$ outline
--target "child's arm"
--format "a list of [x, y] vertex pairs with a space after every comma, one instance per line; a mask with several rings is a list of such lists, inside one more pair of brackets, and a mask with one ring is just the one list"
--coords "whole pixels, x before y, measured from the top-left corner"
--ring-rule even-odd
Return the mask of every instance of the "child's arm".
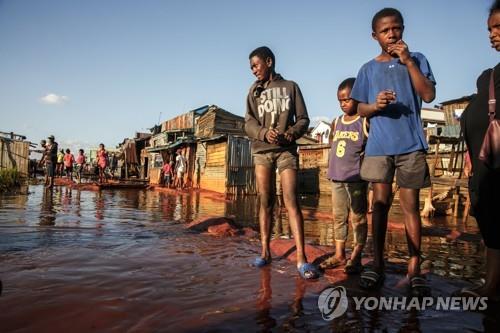
[[424, 76], [419, 67], [415, 62], [411, 56], [408, 47], [406, 43], [400, 40], [398, 42], [389, 46], [387, 51], [391, 54], [396, 54], [399, 58], [401, 63], [407, 67], [412, 82], [418, 95], [427, 103], [429, 103], [433, 101], [435, 97], [435, 88], [434, 83]]
[[395, 101], [396, 97], [394, 92], [387, 90], [383, 90], [377, 95], [376, 102], [370, 104], [358, 102], [358, 106], [357, 110], [359, 115], [363, 117], [370, 117], [374, 114], [380, 111], [392, 102]]
[[295, 101], [294, 99], [295, 109], [295, 118], [296, 120], [293, 126], [286, 130], [285, 135], [285, 139], [291, 142], [303, 136], [307, 131], [310, 121], [305, 103], [302, 94], [298, 85], [294, 84], [295, 89], [294, 93]]

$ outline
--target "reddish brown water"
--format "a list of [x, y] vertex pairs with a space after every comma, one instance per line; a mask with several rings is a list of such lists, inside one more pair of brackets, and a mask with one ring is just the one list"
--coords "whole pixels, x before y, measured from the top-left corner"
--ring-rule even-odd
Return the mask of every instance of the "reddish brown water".
[[[317, 282], [304, 282], [298, 278], [293, 264], [285, 260], [275, 260], [270, 268], [258, 270], [249, 264], [258, 253], [258, 243], [242, 238], [220, 238], [189, 232], [183, 227], [188, 221], [210, 215], [234, 215], [239, 224], [255, 226], [255, 199], [251, 197], [231, 202], [213, 200], [197, 193], [176, 195], [149, 191], [124, 190], [89, 192], [56, 187], [51, 195], [40, 186], [30, 186], [28, 195], [0, 195], [0, 277], [4, 290], [0, 298], [0, 332], [219, 332], [292, 331], [303, 332], [364, 331], [472, 331], [497, 330], [498, 324], [497, 313], [417, 311], [356, 311], [351, 309], [342, 317], [329, 322], [323, 320], [317, 306], [318, 294], [332, 282], [325, 276]], [[433, 286], [443, 292], [450, 291], [449, 281], [463, 284], [463, 280], [477, 282], [483, 274], [483, 249], [473, 220], [434, 219], [423, 223], [428, 226], [423, 241], [423, 253], [432, 264]], [[302, 198], [308, 242], [326, 245], [333, 244], [333, 227], [326, 217], [330, 210], [329, 197], [319, 198]], [[396, 266], [406, 260], [406, 242], [396, 205], [392, 213], [387, 248], [389, 259]], [[343, 282], [350, 291], [357, 292], [357, 277]], [[445, 236], [456, 230], [463, 233], [458, 240], [450, 242]], [[274, 230], [287, 234], [286, 217]]]

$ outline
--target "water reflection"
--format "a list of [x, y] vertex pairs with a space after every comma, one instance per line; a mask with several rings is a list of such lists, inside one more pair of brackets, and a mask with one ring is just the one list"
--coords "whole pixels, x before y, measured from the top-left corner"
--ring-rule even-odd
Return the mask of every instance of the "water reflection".
[[53, 202], [54, 198], [54, 194], [52, 189], [46, 189], [43, 193], [41, 202], [40, 206], [39, 225], [42, 226], [51, 226], [55, 225], [56, 216], [56, 212], [54, 208]]
[[272, 315], [273, 306], [272, 305], [273, 294], [272, 289], [272, 274], [279, 274], [276, 272], [273, 273], [271, 267], [265, 267], [260, 270], [260, 286], [257, 297], [256, 307], [257, 311], [255, 319], [260, 332], [270, 332], [279, 325], [282, 329], [286, 328], [287, 330], [299, 328], [302, 324], [298, 322], [299, 319], [303, 319], [307, 320], [307, 314], [305, 314], [303, 300], [306, 293], [307, 282], [297, 277], [293, 278], [290, 278], [295, 288], [293, 293], [291, 302], [287, 307], [286, 314], [278, 317]]
[[[132, 326], [138, 331], [201, 331], [239, 330], [244, 331], [424, 331], [446, 328], [457, 331], [464, 328], [477, 331], [499, 326], [496, 314], [419, 312], [359, 311], [351, 303], [346, 315], [331, 322], [323, 321], [317, 307], [318, 294], [330, 283], [326, 277], [315, 284], [298, 280], [295, 265], [285, 260], [275, 260], [270, 267], [258, 271], [247, 264], [258, 252], [258, 244], [242, 238], [221, 239], [185, 232], [184, 223], [207, 216], [234, 216], [237, 224], [257, 227], [256, 198], [250, 197], [229, 201], [197, 193], [172, 194], [149, 191], [109, 191], [91, 192], [59, 187], [47, 192], [40, 186], [32, 186], [30, 195], [17, 196], [0, 195], [0, 275], [4, 284], [4, 292], [0, 306], [0, 331], [5, 332], [18, 330], [39, 331], [53, 327], [54, 316], [47, 316], [46, 299], [51, 299], [51, 310], [65, 313], [65, 321], [90, 330], [99, 317], [96, 330], [128, 331]], [[422, 242], [423, 254], [430, 263], [429, 272], [447, 278], [478, 281], [483, 273], [483, 249], [474, 222], [443, 218], [427, 221], [427, 230]], [[307, 242], [325, 245], [334, 245], [329, 197], [302, 198]], [[388, 260], [403, 267], [406, 261], [407, 244], [400, 216], [392, 214], [386, 245]], [[274, 237], [286, 237], [290, 234], [286, 212], [277, 205], [275, 213]], [[343, 278], [341, 283], [348, 288], [349, 295], [368, 296], [357, 291], [357, 277]], [[452, 291], [440, 286], [439, 294]], [[398, 281], [388, 281], [392, 287]]]
[[260, 288], [259, 288], [256, 306], [257, 311], [256, 316], [256, 322], [259, 327], [261, 332], [265, 332], [276, 326], [276, 320], [271, 315], [272, 304], [271, 303], [272, 299], [271, 276], [271, 267], [265, 267], [260, 270]]

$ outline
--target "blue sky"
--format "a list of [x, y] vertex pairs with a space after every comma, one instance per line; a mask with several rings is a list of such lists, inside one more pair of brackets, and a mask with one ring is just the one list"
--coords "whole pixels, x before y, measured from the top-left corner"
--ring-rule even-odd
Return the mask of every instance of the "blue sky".
[[248, 53], [256, 47], [267, 44], [275, 52], [277, 69], [284, 77], [296, 81], [301, 88], [313, 123], [319, 119], [331, 119], [340, 114], [335, 90], [341, 80], [356, 75], [360, 66], [378, 54], [379, 46], [371, 37], [371, 18], [377, 10], [389, 6], [399, 8], [405, 17], [405, 40], [411, 50], [422, 52], [429, 60], [437, 81], [437, 98], [431, 105], [473, 93], [477, 76], [483, 70], [496, 64], [499, 56], [489, 45], [486, 23], [490, 1], [482, 0], [435, 1], [431, 0], [408, 1], [356, 0], [344, 1], [202, 1], [136, 1], [100, 0], [71, 1], [61, 0], [28, 1], [0, 0], [0, 131], [12, 131], [25, 135], [35, 143], [53, 133], [62, 148], [90, 147], [102, 142], [109, 146], [114, 146], [137, 131], [144, 131], [158, 122], [206, 104], [215, 104], [235, 114], [244, 115], [246, 94], [254, 79], [249, 69]]

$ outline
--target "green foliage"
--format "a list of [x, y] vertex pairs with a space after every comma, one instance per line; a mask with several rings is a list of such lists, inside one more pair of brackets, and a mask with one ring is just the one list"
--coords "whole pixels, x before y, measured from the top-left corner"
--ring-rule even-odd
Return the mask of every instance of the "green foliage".
[[20, 185], [20, 183], [19, 179], [20, 179], [18, 170], [14, 168], [8, 168], [6, 169], [0, 169], [0, 191], [6, 191], [12, 188]]

